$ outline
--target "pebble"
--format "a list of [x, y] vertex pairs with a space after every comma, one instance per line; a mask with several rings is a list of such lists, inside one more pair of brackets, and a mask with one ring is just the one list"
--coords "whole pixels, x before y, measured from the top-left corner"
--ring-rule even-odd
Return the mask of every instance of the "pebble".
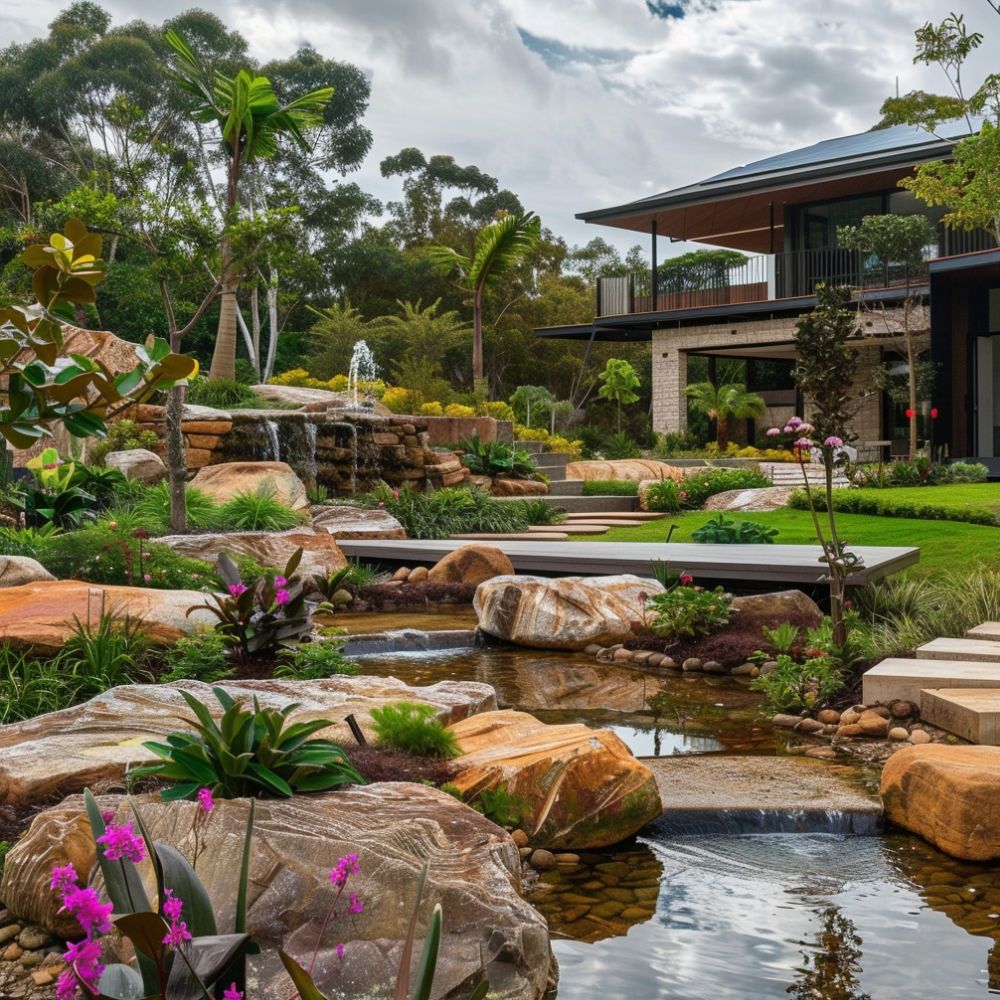
[[682, 664], [682, 670], [686, 672], [702, 671], [702, 662], [699, 658], [693, 657], [689, 657], [684, 660]]
[[515, 829], [512, 833], [512, 839], [518, 848], [526, 847], [529, 842], [529, 838], [526, 832], [521, 829]]
[[548, 871], [554, 869], [557, 865], [557, 861], [555, 855], [551, 852], [545, 849], [536, 849], [531, 853], [530, 860], [530, 865], [540, 871]]
[[0, 958], [4, 961], [13, 961], [19, 959], [23, 953], [23, 949], [15, 942], [11, 942], [0, 954]]
[[394, 573], [391, 578], [391, 581], [396, 582], [401, 582], [406, 580], [411, 572], [410, 568], [401, 565]]
[[595, 659], [599, 662], [611, 662], [613, 658], [613, 654], [607, 648], [602, 648], [596, 655]]
[[890, 729], [888, 733], [889, 740], [902, 741], [909, 739], [910, 735], [909, 731], [905, 727], [897, 726]]
[[840, 725], [852, 725], [857, 723], [861, 713], [858, 712], [852, 707], [841, 713], [840, 720]]
[[591, 643], [584, 648], [584, 652], [586, 655], [595, 656], [604, 648], [597, 643]]
[[803, 720], [798, 716], [787, 714], [777, 714], [771, 718], [772, 725], [784, 728], [794, 728]]
[[841, 713], [833, 709], [824, 709], [817, 713], [817, 720], [825, 725], [838, 725], [841, 721]]
[[21, 925], [14, 923], [0, 928], [0, 945], [14, 940], [21, 933], [22, 929]]
[[429, 573], [428, 567], [424, 566], [418, 566], [411, 570], [407, 578], [407, 583], [415, 583], [424, 582], [427, 580]]
[[931, 736], [926, 730], [915, 728], [909, 732], [909, 740], [912, 744], [919, 745], [926, 744], [931, 742]]
[[702, 666], [703, 671], [713, 674], [722, 674], [727, 672], [725, 667], [720, 662], [712, 660], [704, 662]]
[[654, 655], [652, 651], [641, 650], [632, 652], [632, 660], [637, 663], [642, 664], [648, 663], [650, 657]]
[[633, 660], [633, 653], [629, 650], [624, 648], [620, 648], [614, 651], [613, 658], [614, 662], [629, 662]]
[[767, 676], [777, 670], [779, 665], [776, 661], [767, 661], [760, 666], [760, 675]]
[[653, 667], [661, 667], [667, 658], [664, 654], [654, 652], [651, 653], [646, 661], [647, 665]]
[[886, 720], [893, 718], [892, 713], [888, 707], [883, 705], [875, 705], [866, 709], [861, 715], [872, 713]]
[[827, 760], [837, 759], [838, 755], [836, 751], [829, 747], [811, 747], [805, 751], [804, 755], [811, 758]]
[[55, 981], [55, 976], [52, 971], [45, 969], [40, 969], [31, 972], [31, 979], [36, 986], [44, 986], [49, 985]]
[[29, 926], [23, 930], [17, 939], [17, 944], [26, 950], [32, 950], [44, 948], [53, 943], [53, 938], [48, 932], [41, 928], [34, 926]]
[[664, 655], [662, 660], [660, 661], [659, 666], [664, 669], [669, 669], [676, 670], [677, 666], [676, 662], [671, 656]]
[[909, 717], [914, 714], [915, 710], [914, 706], [910, 701], [899, 700], [892, 703], [889, 707], [892, 716], [897, 719], [904, 719]]
[[798, 721], [794, 727], [797, 732], [808, 733], [821, 732], [824, 728], [824, 724], [815, 719], [809, 718], [805, 718]]
[[885, 716], [873, 710], [867, 711], [860, 716], [857, 724], [860, 728], [863, 734], [874, 737], [883, 737], [888, 733], [889, 727], [889, 720]]
[[732, 669], [731, 673], [735, 676], [752, 676], [754, 671], [759, 669], [756, 664], [750, 663], [744, 663]]
[[558, 865], [578, 865], [581, 860], [579, 854], [569, 853], [560, 853], [555, 855], [555, 859]]
[[45, 952], [38, 950], [25, 951], [20, 960], [20, 964], [26, 968], [41, 965], [45, 957]]
[[837, 730], [836, 736], [839, 738], [848, 738], [859, 737], [866, 734], [859, 724], [855, 723], [841, 724]]
[[529, 847], [520, 847], [519, 850], [519, 854], [522, 860], [526, 860], [530, 857], [532, 853], [532, 849]]

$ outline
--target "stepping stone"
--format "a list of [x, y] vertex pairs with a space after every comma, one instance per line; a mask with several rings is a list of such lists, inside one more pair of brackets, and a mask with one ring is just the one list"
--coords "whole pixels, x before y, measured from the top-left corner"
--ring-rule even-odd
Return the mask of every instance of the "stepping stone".
[[1000, 689], [976, 688], [958, 689], [948, 688], [944, 689], [926, 689], [921, 692], [920, 711], [922, 720], [972, 742], [981, 745], [1000, 746]]
[[[613, 527], [615, 528], [636, 527], [640, 526], [645, 522], [629, 519], [617, 519], [597, 523], [606, 530]], [[564, 522], [563, 526], [566, 530], [572, 533], [587, 533], [577, 529], [596, 523], [592, 521], [585, 522], [571, 521]]]
[[881, 662], [864, 674], [862, 700], [865, 704], [888, 703], [894, 700], [906, 700], [916, 704], [920, 703], [922, 690], [963, 688], [1000, 689], [1000, 663], [965, 660], [889, 658]]
[[628, 511], [594, 511], [592, 512], [571, 512], [566, 516], [569, 521], [577, 520], [590, 521], [596, 520], [605, 521], [613, 521], [630, 520], [641, 523], [648, 521], [665, 519], [667, 514], [656, 512]]
[[[606, 533], [612, 525], [607, 524], [575, 523], [571, 525], [564, 525], [567, 532], [576, 535], [596, 535]], [[528, 530], [537, 534], [544, 529], [539, 525], [537, 532], [534, 526]], [[550, 528], [545, 530], [552, 531]]]
[[994, 622], [992, 621], [983, 623], [971, 629], [966, 632], [966, 638], [972, 639], [993, 640], [1000, 641], [1000, 622]]
[[456, 540], [497, 541], [566, 541], [569, 535], [565, 532], [557, 531], [548, 531], [533, 533], [529, 532], [520, 533], [465, 533], [453, 534], [448, 537]]
[[921, 646], [916, 651], [916, 656], [920, 659], [933, 659], [979, 661], [1000, 663], [1000, 640], [957, 638], [945, 638], [936, 639]]

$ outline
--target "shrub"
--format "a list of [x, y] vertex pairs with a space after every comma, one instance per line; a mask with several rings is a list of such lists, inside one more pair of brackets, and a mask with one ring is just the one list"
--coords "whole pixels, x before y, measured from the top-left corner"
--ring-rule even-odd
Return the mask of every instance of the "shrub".
[[513, 479], [530, 479], [537, 478], [537, 471], [529, 453], [498, 441], [484, 442], [477, 434], [461, 442], [460, 447], [464, 452], [461, 461], [474, 475]]
[[683, 488], [683, 504], [686, 508], [695, 509], [702, 507], [707, 499], [711, 496], [732, 490], [767, 487], [773, 484], [757, 469], [735, 469], [715, 468], [692, 474], [685, 478]]
[[963, 483], [976, 483], [985, 482], [988, 477], [988, 468], [982, 464], [956, 461], [952, 463], [941, 466], [938, 475], [940, 482]]
[[645, 511], [668, 513], [676, 513], [680, 511], [681, 501], [681, 489], [673, 479], [663, 479], [645, 485], [640, 494], [640, 507]]
[[259, 485], [256, 490], [239, 492], [221, 506], [218, 512], [218, 522], [228, 530], [241, 531], [284, 531], [302, 524], [301, 516], [285, 504], [278, 498], [275, 487], [270, 483], [265, 482]]
[[409, 389], [398, 387], [390, 387], [385, 389], [381, 397], [382, 404], [394, 413], [411, 413], [418, 409], [422, 402], [418, 395]]
[[460, 752], [454, 734], [444, 728], [436, 717], [436, 711], [432, 705], [407, 702], [372, 708], [371, 715], [378, 741], [399, 750], [419, 756], [430, 756], [448, 758], [458, 756]]
[[248, 385], [231, 379], [210, 379], [206, 377], [196, 378], [188, 387], [185, 400], [194, 405], [200, 405], [223, 409], [232, 408], [265, 407], [269, 405]]
[[694, 586], [690, 577], [684, 573], [665, 592], [649, 596], [644, 605], [645, 624], [658, 637], [669, 639], [690, 639], [708, 635], [726, 626], [732, 614], [731, 596], [720, 587], [710, 591], [698, 586]]
[[193, 733], [172, 733], [164, 743], [150, 741], [142, 744], [161, 760], [135, 770], [135, 776], [162, 779], [172, 783], [161, 795], [166, 800], [194, 799], [201, 788], [208, 788], [220, 798], [263, 797], [290, 797], [296, 793], [323, 791], [346, 784], [365, 783], [339, 746], [324, 739], [308, 739], [315, 733], [333, 725], [332, 720], [318, 719], [286, 726], [288, 717], [300, 706], [293, 704], [280, 709], [262, 708], [254, 697], [251, 710], [218, 687], [212, 691], [224, 711], [217, 724], [204, 704], [186, 691], [180, 692], [194, 715]]
[[337, 675], [353, 675], [358, 673], [359, 668], [356, 664], [345, 657], [342, 651], [342, 643], [336, 640], [328, 639], [301, 644], [288, 657], [275, 667], [274, 676], [284, 678], [299, 680], [315, 680]]
[[803, 711], [840, 693], [845, 687], [844, 670], [839, 660], [829, 656], [809, 658], [802, 662], [798, 662], [786, 653], [779, 653], [776, 658], [778, 666], [771, 673], [761, 675], [751, 681], [751, 688], [764, 694], [769, 709], [774, 712], [790, 713]]
[[119, 419], [109, 423], [106, 437], [91, 444], [89, 448], [89, 458], [96, 466], [103, 466], [106, 455], [114, 451], [129, 450], [139, 448], [154, 450], [161, 440], [154, 430], [141, 428], [136, 421], [129, 419]]
[[76, 466], [71, 481], [72, 486], [77, 487], [93, 497], [99, 510], [105, 509], [122, 495], [130, 492], [129, 480], [117, 469], [99, 467]]
[[[967, 507], [953, 507], [894, 499], [890, 499], [853, 489], [838, 489], [833, 492], [833, 507], [836, 512], [875, 516], [929, 520], [951, 521], [993, 526], [997, 525], [996, 514], [986, 509]], [[808, 498], [800, 491], [796, 491], [789, 500], [789, 506], [795, 509], [808, 510]], [[815, 496], [814, 501], [817, 510], [826, 511], [826, 499], [821, 496]]]
[[515, 439], [522, 441], [540, 441], [543, 445], [543, 451], [552, 453], [567, 454], [569, 461], [576, 461], [583, 457], [583, 440], [570, 440], [563, 436], [550, 434], [548, 430], [541, 428], [530, 428], [524, 425], [515, 424], [514, 429]]
[[64, 643], [59, 655], [63, 668], [71, 674], [78, 698], [84, 699], [101, 693], [115, 686], [131, 683], [138, 677], [148, 675], [147, 667], [152, 645], [150, 638], [141, 621], [131, 617], [118, 615], [114, 608], [106, 609], [102, 607], [96, 622], [82, 621], [74, 616], [74, 626], [71, 634]]
[[164, 652], [164, 664], [168, 671], [160, 678], [165, 682], [189, 679], [209, 683], [214, 683], [232, 676], [234, 672], [230, 664], [228, 643], [223, 635], [211, 629], [202, 629], [192, 635], [180, 637]]
[[466, 418], [471, 418], [477, 415], [474, 407], [468, 405], [457, 403], [450, 403], [444, 407], [444, 415], [449, 417]]
[[418, 410], [421, 415], [432, 416], [442, 416], [444, 413], [444, 409], [441, 403], [437, 401], [421, 403]]
[[530, 805], [525, 798], [509, 792], [503, 784], [493, 789], [484, 788], [469, 805], [497, 825], [508, 829], [518, 826], [528, 814]]
[[[152, 532], [162, 534], [170, 530], [170, 501], [169, 484], [160, 482], [148, 488], [133, 506], [133, 511], [145, 527]], [[196, 487], [188, 486], [185, 491], [188, 525], [190, 530], [201, 531], [209, 531], [219, 526], [220, 508], [214, 499]]]
[[0, 726], [25, 720], [69, 706], [78, 700], [70, 687], [68, 675], [59, 659], [44, 659], [32, 656], [25, 650], [16, 648], [6, 641], [0, 644]]
[[512, 500], [506, 502], [516, 505], [522, 512], [530, 525], [556, 525], [564, 523], [567, 519], [567, 512], [564, 508], [551, 504], [541, 497], [535, 498], [523, 498]]
[[498, 401], [490, 401], [483, 403], [480, 408], [483, 415], [489, 416], [495, 419], [514, 422], [515, 418], [515, 412], [508, 402], [500, 400]]
[[640, 457], [641, 451], [639, 444], [628, 434], [624, 432], [619, 432], [614, 434], [604, 436], [601, 440], [600, 449], [601, 453], [606, 459], [615, 460], [631, 459]]
[[777, 529], [750, 521], [726, 518], [721, 512], [692, 533], [692, 541], [699, 543], [732, 544], [772, 544], [779, 533]]
[[583, 485], [583, 496], [638, 496], [639, 482], [620, 480], [586, 480]]

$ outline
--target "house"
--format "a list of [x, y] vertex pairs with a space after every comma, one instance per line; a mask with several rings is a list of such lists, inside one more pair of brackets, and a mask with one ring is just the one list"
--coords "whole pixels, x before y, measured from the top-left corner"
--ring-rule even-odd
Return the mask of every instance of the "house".
[[[910, 325], [936, 365], [932, 398], [920, 401], [920, 435], [944, 455], [996, 458], [995, 471], [1000, 475], [1000, 251], [988, 233], [950, 230], [940, 224], [942, 209], [931, 209], [897, 184], [920, 163], [948, 157], [952, 142], [970, 133], [965, 122], [942, 126], [940, 137], [906, 125], [833, 139], [726, 171], [698, 183], [626, 204], [579, 214], [582, 221], [644, 233], [651, 238], [652, 268], [646, 273], [600, 279], [593, 323], [537, 330], [540, 337], [603, 341], [652, 341], [653, 428], [659, 432], [684, 432], [687, 423], [686, 384], [690, 357], [706, 356], [710, 375], [724, 358], [746, 361], [747, 386], [765, 397], [770, 411], [756, 431], [809, 406], [797, 396], [791, 376], [796, 318], [815, 306], [815, 286], [821, 282], [850, 286], [860, 311], [858, 406], [852, 430], [868, 454], [905, 452], [908, 429], [907, 409], [872, 384], [871, 372], [885, 364], [907, 373], [900, 329], [902, 302], [912, 295], [921, 303]], [[905, 280], [892, 266], [874, 266], [871, 259], [837, 246], [837, 227], [858, 224], [866, 215], [924, 213], [937, 227], [938, 241], [926, 248], [925, 268]], [[657, 258], [661, 238], [743, 252], [733, 263], [672, 278]]]

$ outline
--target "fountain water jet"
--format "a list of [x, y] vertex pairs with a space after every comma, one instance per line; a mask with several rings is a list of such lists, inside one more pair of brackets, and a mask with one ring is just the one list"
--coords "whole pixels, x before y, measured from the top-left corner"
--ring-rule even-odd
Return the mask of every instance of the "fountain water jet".
[[353, 349], [349, 367], [347, 392], [349, 409], [357, 410], [362, 408], [359, 399], [359, 384], [363, 381], [371, 382], [377, 378], [378, 370], [374, 356], [366, 341], [362, 339], [356, 342]]

